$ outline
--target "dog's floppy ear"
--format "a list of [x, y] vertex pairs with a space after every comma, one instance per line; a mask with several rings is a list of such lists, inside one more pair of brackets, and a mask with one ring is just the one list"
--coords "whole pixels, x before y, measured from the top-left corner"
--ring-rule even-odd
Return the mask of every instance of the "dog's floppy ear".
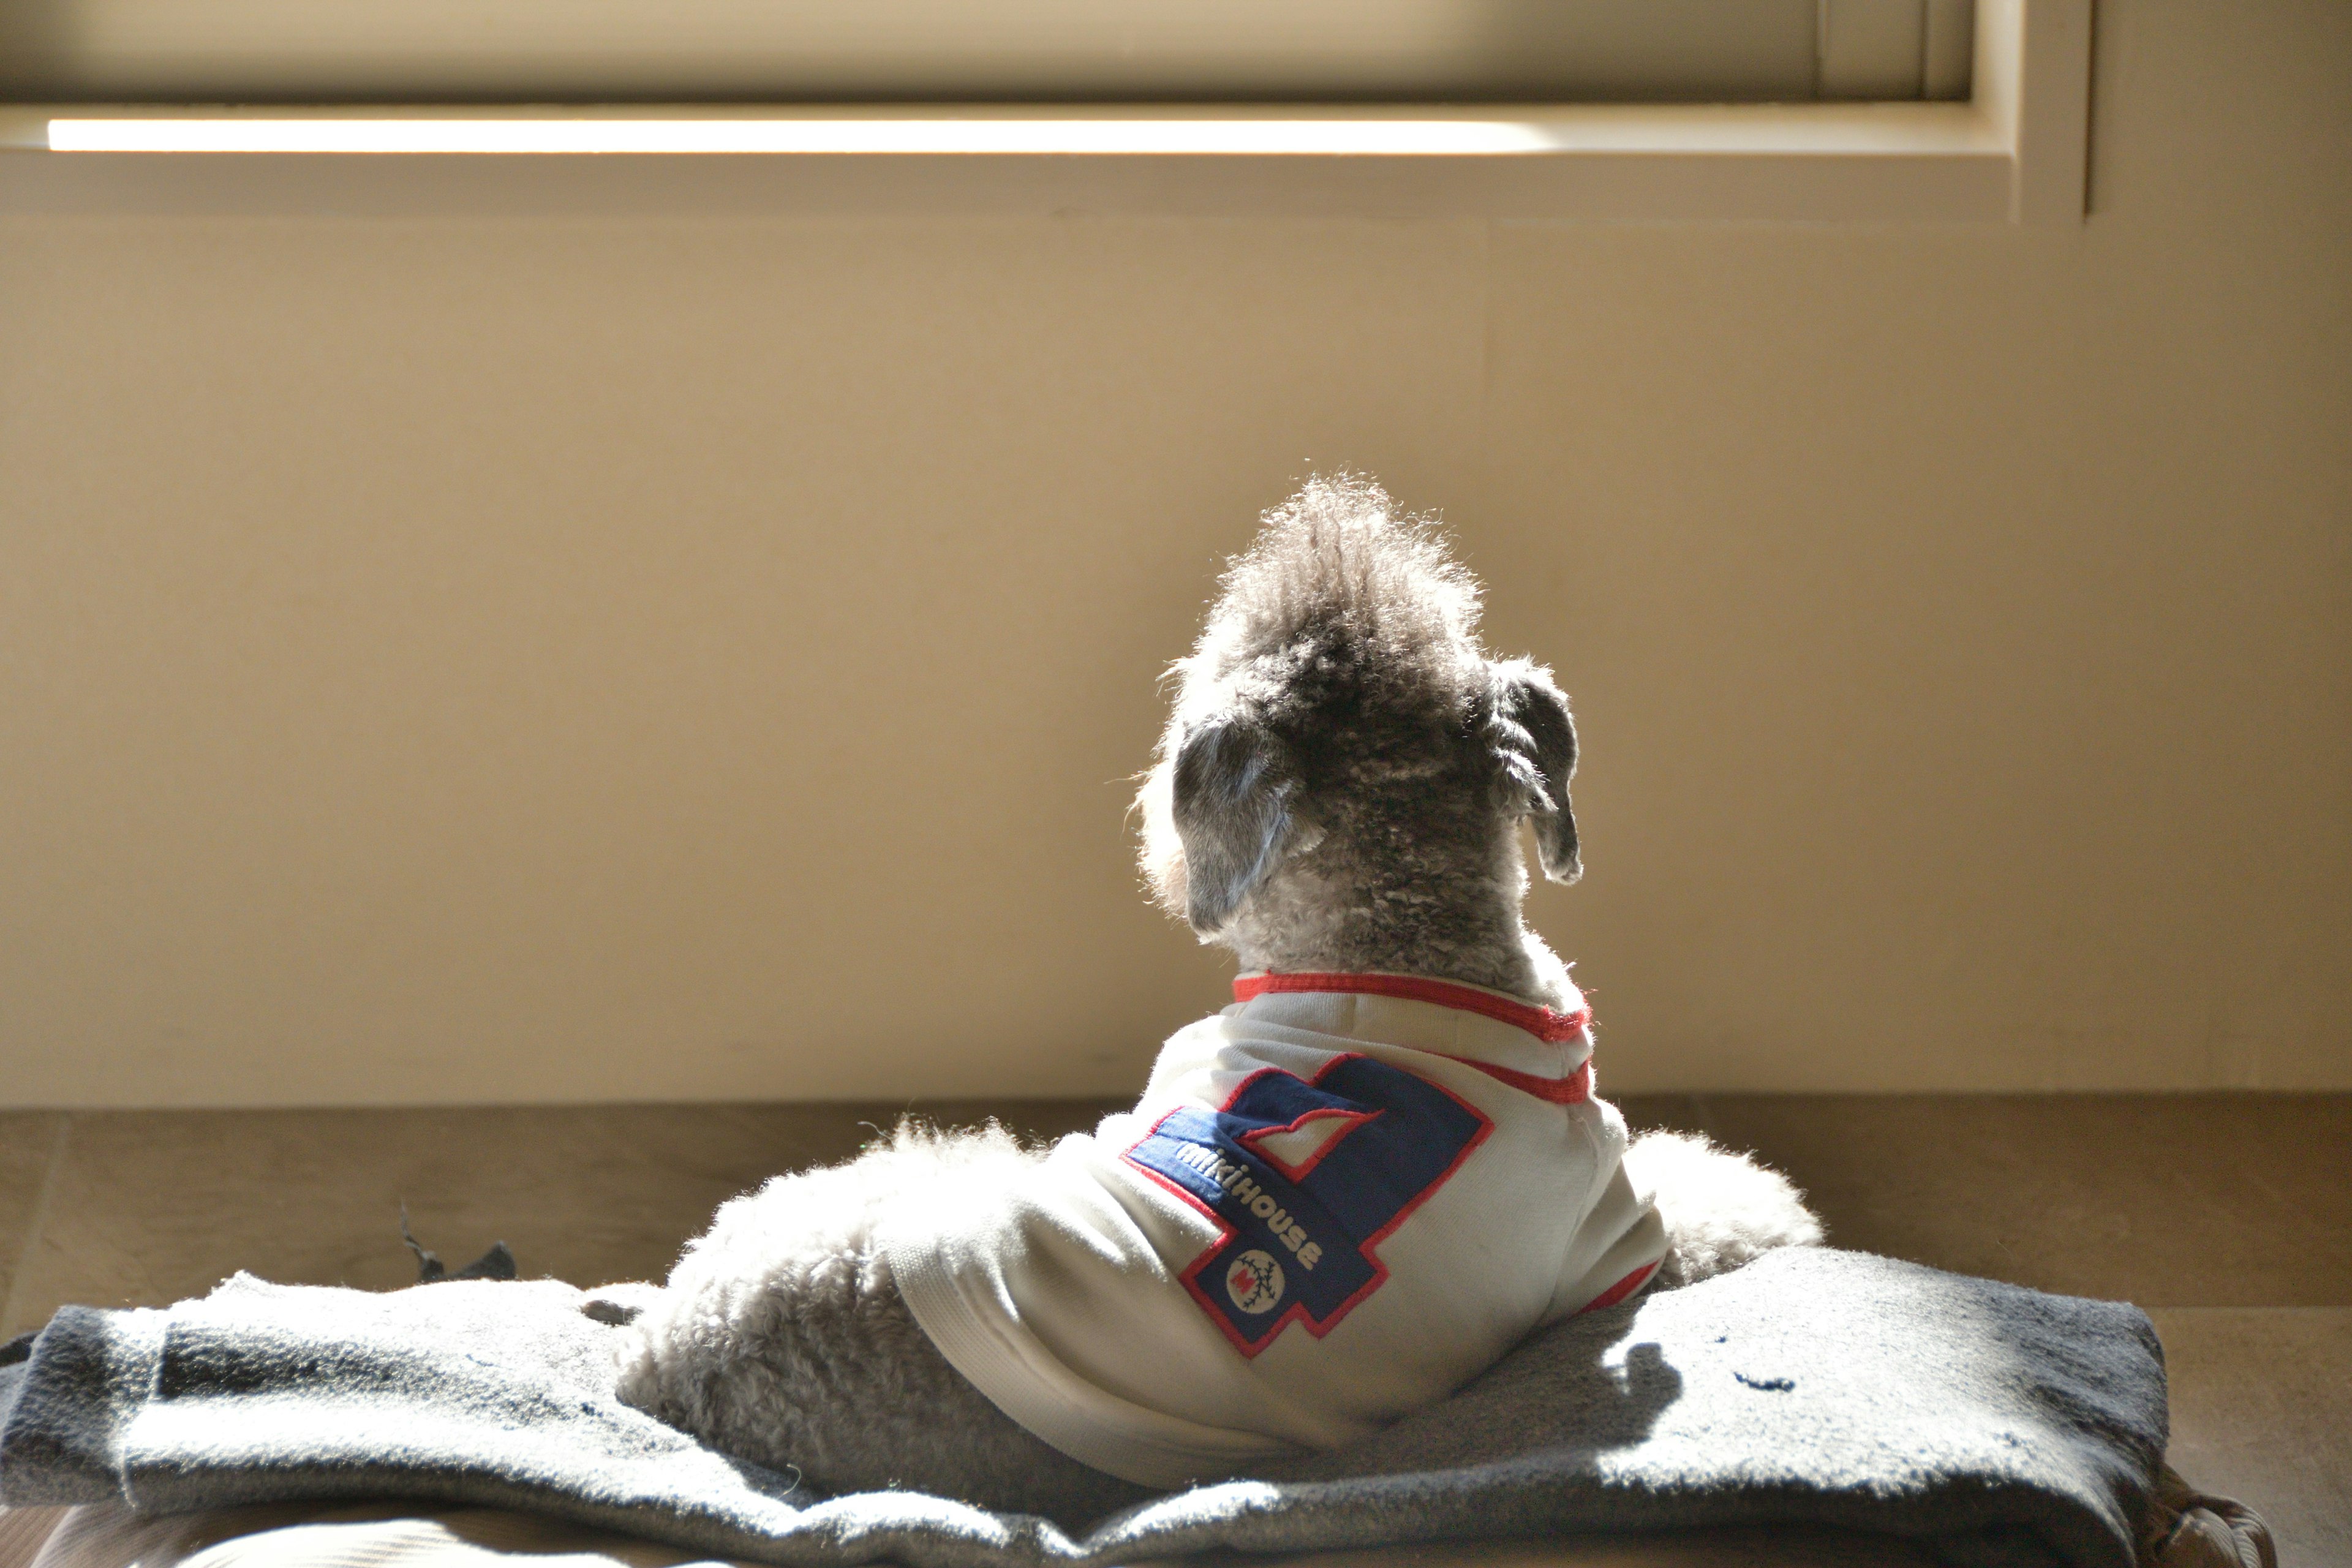
[[1498, 755], [1510, 784], [1524, 796], [1526, 813], [1532, 816], [1541, 868], [1549, 879], [1564, 884], [1575, 882], [1581, 874], [1579, 841], [1569, 786], [1577, 761], [1577, 739], [1567, 700], [1544, 668], [1523, 660], [1497, 666], [1493, 724]]
[[1172, 821], [1183, 847], [1188, 923], [1204, 939], [1222, 930], [1242, 900], [1276, 865], [1292, 835], [1296, 776], [1285, 747], [1261, 724], [1239, 715], [1224, 715], [1192, 727], [1178, 750], [1172, 771]]

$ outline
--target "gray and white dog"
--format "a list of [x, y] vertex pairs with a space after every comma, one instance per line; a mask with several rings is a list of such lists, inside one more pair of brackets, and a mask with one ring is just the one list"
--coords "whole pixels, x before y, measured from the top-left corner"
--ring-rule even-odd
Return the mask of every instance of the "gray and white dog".
[[[1140, 797], [1144, 870], [1160, 903], [1252, 971], [1408, 974], [1464, 983], [1562, 1011], [1575, 1005], [1566, 966], [1520, 920], [1527, 882], [1519, 829], [1530, 823], [1544, 875], [1564, 884], [1581, 872], [1570, 786], [1578, 744], [1567, 701], [1543, 667], [1489, 658], [1475, 635], [1479, 589], [1427, 524], [1398, 515], [1375, 484], [1344, 476], [1314, 482], [1269, 515], [1253, 549], [1234, 562], [1195, 652], [1176, 668], [1177, 702]], [[720, 1208], [709, 1232], [688, 1246], [664, 1289], [617, 1287], [590, 1310], [627, 1319], [620, 1382], [623, 1398], [730, 1453], [800, 1476], [827, 1493], [900, 1486], [1066, 1521], [1091, 1519], [1148, 1494], [1064, 1455], [1002, 1413], [941, 1356], [903, 1300], [879, 1240], [894, 1211], [1006, 1184], [1044, 1156], [1002, 1131], [939, 1132], [908, 1123], [852, 1163], [778, 1178]], [[1738, 1267], [1769, 1247], [1818, 1243], [1822, 1229], [1785, 1178], [1698, 1139], [1655, 1132], [1635, 1141], [1623, 1158], [1635, 1187], [1654, 1195], [1671, 1248], [1655, 1282], [1667, 1289]]]

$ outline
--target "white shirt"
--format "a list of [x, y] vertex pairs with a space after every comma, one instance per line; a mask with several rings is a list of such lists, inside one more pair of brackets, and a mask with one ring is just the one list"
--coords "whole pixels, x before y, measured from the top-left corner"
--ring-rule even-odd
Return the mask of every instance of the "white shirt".
[[1546, 1321], [1624, 1299], [1648, 1282], [1665, 1249], [1662, 1223], [1620, 1166], [1628, 1135], [1618, 1110], [1592, 1096], [1589, 1009], [1556, 1014], [1484, 989], [1407, 976], [1277, 974], [1236, 981], [1237, 1005], [1180, 1031], [1165, 1044], [1139, 1106], [1066, 1139], [1007, 1188], [965, 1193], [897, 1222], [883, 1242], [905, 1300], [946, 1359], [1024, 1428], [1086, 1464], [1147, 1486], [1168, 1487], [1228, 1475], [1267, 1457], [1336, 1447], [1449, 1394]]

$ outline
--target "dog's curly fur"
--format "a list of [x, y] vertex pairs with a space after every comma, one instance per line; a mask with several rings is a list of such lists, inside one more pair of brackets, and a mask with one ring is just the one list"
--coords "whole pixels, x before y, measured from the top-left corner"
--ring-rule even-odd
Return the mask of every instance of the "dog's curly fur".
[[1144, 1489], [1091, 1469], [1039, 1440], [998, 1410], [939, 1353], [899, 1295], [877, 1241], [881, 1223], [894, 1206], [950, 1187], [962, 1193], [1006, 1184], [1040, 1155], [996, 1126], [951, 1134], [905, 1122], [854, 1162], [781, 1177], [719, 1207], [710, 1229], [688, 1246], [661, 1292], [619, 1299], [634, 1320], [622, 1350], [620, 1396], [726, 1451], [803, 1479], [828, 1494], [907, 1486], [1000, 1509], [1081, 1521], [1146, 1496]]
[[[1370, 480], [1345, 476], [1314, 481], [1268, 518], [1255, 545], [1234, 563], [1196, 650], [1176, 667], [1177, 701], [1140, 800], [1145, 874], [1160, 901], [1252, 970], [1406, 973], [1471, 983], [1553, 1007], [1570, 1005], [1567, 967], [1519, 918], [1528, 881], [1517, 835], [1530, 822], [1546, 876], [1572, 882], [1581, 868], [1569, 787], [1577, 745], [1566, 700], [1541, 666], [1489, 658], [1477, 639], [1478, 588], [1425, 521], [1400, 516]], [[623, 1397], [736, 1455], [799, 1474], [825, 1492], [899, 1485], [1066, 1520], [1089, 1519], [1146, 1494], [1061, 1454], [1012, 1422], [948, 1364], [911, 1317], [877, 1241], [884, 1215], [947, 1184], [964, 1192], [1008, 1181], [1039, 1156], [997, 1129], [951, 1135], [907, 1125], [849, 1164], [779, 1178], [720, 1208], [709, 1231], [688, 1247], [665, 1289], [609, 1291], [590, 1310], [630, 1319], [619, 1375]], [[1671, 1246], [1659, 1282], [1679, 1286], [1737, 1267], [1772, 1247], [1818, 1243], [1822, 1230], [1786, 1178], [1696, 1138], [1651, 1133], [1625, 1155], [1635, 1186], [1655, 1193]]]
[[1568, 708], [1547, 670], [1526, 661], [1490, 662], [1477, 642], [1478, 587], [1423, 521], [1393, 517], [1386, 495], [1365, 479], [1317, 480], [1268, 517], [1255, 545], [1234, 563], [1196, 651], [1176, 667], [1179, 697], [1142, 794], [1144, 871], [1164, 906], [1238, 954], [1244, 970], [1394, 972], [1444, 976], [1558, 1005], [1569, 992], [1567, 969], [1519, 920], [1528, 884], [1516, 825], [1535, 816], [1547, 874], [1572, 882], [1580, 869], [1566, 783], [1576, 757]]

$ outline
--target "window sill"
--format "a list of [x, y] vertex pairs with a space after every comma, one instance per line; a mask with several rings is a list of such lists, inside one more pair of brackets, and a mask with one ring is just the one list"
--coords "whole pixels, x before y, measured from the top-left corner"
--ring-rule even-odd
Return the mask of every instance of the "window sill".
[[[2082, 215], [2090, 0], [1979, 0], [1975, 101], [1962, 104], [1331, 109], [977, 109], [835, 110], [253, 110], [0, 107], [0, 144], [29, 154], [0, 158], [0, 211], [331, 211], [366, 214], [542, 211], [1096, 212], [1198, 215], [1468, 216], [1522, 221], [2074, 223]], [[198, 151], [63, 151], [92, 142], [155, 145], [154, 129], [196, 132]]]

